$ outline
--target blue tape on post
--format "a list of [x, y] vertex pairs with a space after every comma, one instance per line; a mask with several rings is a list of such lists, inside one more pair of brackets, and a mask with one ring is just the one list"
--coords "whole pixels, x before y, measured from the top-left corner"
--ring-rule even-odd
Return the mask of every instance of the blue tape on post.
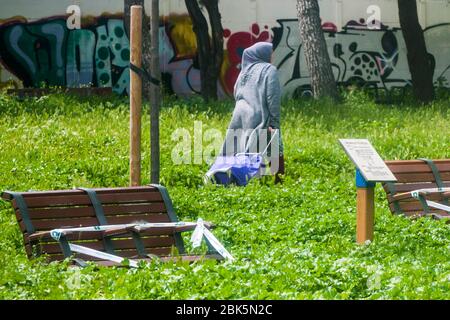
[[375, 182], [370, 182], [366, 181], [364, 177], [361, 173], [359, 169], [357, 169], [356, 172], [356, 187], [359, 188], [374, 188], [376, 184]]

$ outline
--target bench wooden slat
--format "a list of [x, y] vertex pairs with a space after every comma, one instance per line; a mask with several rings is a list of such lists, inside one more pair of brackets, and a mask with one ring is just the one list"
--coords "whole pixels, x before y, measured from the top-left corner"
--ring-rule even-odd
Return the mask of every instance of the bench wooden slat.
[[[155, 248], [163, 248], [175, 246], [175, 242], [173, 237], [164, 236], [166, 237], [158, 237], [142, 238], [142, 243], [146, 249]], [[131, 239], [122, 239], [112, 240], [113, 248], [114, 246], [115, 251], [119, 252], [123, 250], [135, 250], [136, 248], [135, 242]], [[44, 254], [62, 254], [61, 249], [59, 243], [54, 242], [52, 243], [40, 243], [41, 252]], [[96, 250], [104, 251], [104, 247], [102, 241], [85, 242], [81, 242], [73, 241], [72, 244], [76, 244]], [[29, 254], [32, 252], [31, 245], [27, 244], [26, 249]]]
[[450, 214], [440, 211], [433, 211], [432, 213], [426, 214], [422, 211], [406, 211], [401, 214], [403, 214], [407, 217], [423, 217], [425, 216], [430, 217], [434, 217], [439, 216], [440, 219], [450, 218]]
[[[172, 253], [173, 249], [171, 248], [152, 248], [147, 250], [147, 253], [159, 256], [168, 256]], [[137, 251], [135, 250], [128, 250], [126, 251], [122, 251], [118, 254], [120, 257], [127, 258], [138, 258], [139, 256]], [[47, 262], [57, 261], [61, 261], [65, 259], [65, 257], [61, 254], [50, 254], [45, 256], [48, 258]], [[101, 259], [96, 258], [88, 256], [77, 254], [75, 256], [82, 259], [86, 261], [91, 261], [95, 262], [97, 261], [101, 261]]]
[[[199, 255], [184, 255], [172, 256], [168, 255], [172, 252], [166, 252], [166, 250], [157, 250], [151, 254], [157, 255], [160, 260], [164, 262], [175, 261], [180, 261], [191, 262], [209, 260], [223, 260], [224, 258], [218, 254], [206, 255], [203, 256]], [[119, 267], [122, 265], [109, 261], [101, 260], [93, 258], [88, 259], [88, 257], [80, 257], [87, 261], [92, 261], [100, 266], [105, 267]], [[51, 255], [49, 261], [49, 262], [54, 261], [59, 261], [65, 259], [60, 255]], [[154, 260], [149, 258], [147, 259], [135, 258], [134, 260], [138, 262], [143, 261], [150, 262]]]
[[[388, 199], [389, 203], [391, 203], [397, 201], [408, 202], [417, 201], [417, 199], [413, 198], [410, 192], [405, 192], [407, 193], [398, 193], [394, 196], [388, 195]], [[427, 201], [428, 200], [435, 201], [441, 201], [449, 197], [444, 195], [446, 194], [440, 193], [434, 193], [426, 196]]]
[[[433, 174], [431, 173], [397, 173], [399, 174], [395, 174], [395, 176], [398, 180], [397, 184], [398, 183], [402, 183], [427, 182], [435, 182], [435, 178]], [[449, 182], [450, 180], [450, 172], [441, 172], [441, 178], [443, 182]]]
[[[395, 188], [397, 193], [401, 193], [413, 191], [421, 189], [435, 188], [439, 187], [434, 183], [430, 183], [424, 182], [426, 183], [421, 183], [401, 184], [395, 184]], [[384, 183], [383, 187], [385, 191], [390, 196], [390, 192], [388, 186]], [[444, 182], [444, 187], [450, 187], [450, 182]]]
[[[59, 196], [64, 196], [85, 195], [85, 191], [74, 189], [70, 190], [65, 190], [43, 191], [36, 191], [20, 192], [25, 199], [30, 198], [37, 198]], [[151, 192], [159, 194], [159, 190], [157, 188], [150, 186], [141, 186], [137, 187], [115, 188], [103, 188], [95, 189], [95, 191], [98, 195], [103, 194], [113, 194], [117, 193], [121, 194], [128, 193]], [[7, 201], [13, 201], [12, 196], [6, 192], [2, 192], [2, 198]]]
[[[34, 220], [33, 223], [36, 229], [36, 232], [50, 230], [60, 228], [71, 228], [84, 227], [95, 226], [99, 224], [97, 218], [91, 217], [87, 217], [85, 218], [68, 219], [46, 220]], [[165, 222], [170, 222], [169, 217], [165, 214], [151, 214], [147, 215], [141, 214], [139, 215], [116, 216], [108, 217], [108, 223], [112, 225], [115, 224], [126, 224], [138, 222], [160, 223]], [[20, 220], [19, 225], [24, 233], [26, 229], [24, 222]]]
[[[176, 245], [173, 237], [158, 237], [150, 243], [146, 243], [145, 248], [146, 252], [150, 252], [152, 248], [153, 249], [158, 248], [171, 248]], [[112, 241], [113, 243], [116, 254], [120, 254], [123, 250], [136, 250], [135, 242], [131, 239], [123, 239], [119, 244], [119, 240]], [[61, 248], [58, 243], [42, 243], [37, 246], [33, 248], [39, 247], [42, 254], [62, 254]], [[95, 242], [77, 242], [75, 241], [70, 243], [72, 243], [104, 252], [105, 250], [103, 243], [99, 241]], [[31, 255], [33, 250], [30, 244], [26, 244], [26, 250], [28, 255]]]
[[[47, 208], [29, 209], [29, 216], [31, 220], [48, 219], [60, 219], [73, 218], [92, 217], [96, 217], [95, 212], [92, 206], [87, 206], [83, 207], [57, 207]], [[154, 214], [167, 212], [163, 202], [156, 202], [152, 203], [140, 204], [110, 205], [102, 206], [106, 217], [120, 215], [143, 214]], [[19, 221], [23, 220], [18, 209], [16, 211], [16, 216]]]
[[[418, 160], [387, 160], [385, 162], [388, 167], [401, 166], [408, 166], [419, 165], [423, 164], [427, 165], [424, 161]], [[450, 159], [434, 159], [433, 162], [437, 165], [443, 165], [450, 164]]]
[[[217, 254], [213, 255], [198, 256], [199, 255], [191, 255], [169, 256], [163, 256], [159, 257], [161, 261], [165, 262], [174, 261], [178, 261], [191, 262], [207, 260], [221, 260], [225, 259], [221, 256]], [[119, 266], [118, 264], [110, 261], [106, 261], [102, 260], [103, 261], [97, 261], [97, 265], [98, 264], [102, 266], [107, 267]], [[136, 259], [134, 260], [139, 262], [141, 261], [150, 262], [153, 260], [149, 259]]]
[[[411, 173], [416, 172], [433, 172], [428, 164], [422, 161], [406, 162], [401, 163], [385, 161], [390, 170], [394, 173], [411, 172]], [[450, 161], [445, 160], [440, 162], [436, 160], [435, 162], [434, 162], [439, 171], [443, 172], [450, 171]]]
[[[401, 201], [400, 200], [399, 205], [402, 211], [406, 211], [409, 212], [413, 211], [420, 212], [418, 211], [424, 212], [424, 210], [420, 202], [421, 201], [416, 200], [414, 201]], [[395, 208], [393, 203], [392, 203], [388, 206], [390, 206], [391, 210], [394, 210]], [[432, 211], [434, 211], [438, 212], [439, 210], [431, 208], [429, 209]]]
[[[67, 236], [68, 241], [83, 241], [96, 240], [101, 241], [103, 238], [101, 233], [97, 232], [85, 232], [81, 233], [77, 233], [68, 235]], [[154, 228], [156, 229], [147, 230], [140, 233], [141, 237], [158, 236], [173, 236], [174, 228]], [[34, 241], [30, 241], [30, 238], [27, 233], [24, 233], [24, 243], [27, 244]], [[132, 238], [129, 236], [119, 235], [121, 236], [113, 236], [113, 238], [128, 238], [126, 237]], [[36, 241], [38, 240], [33, 240]]]
[[[64, 195], [54, 196], [32, 197], [24, 197], [26, 203], [29, 208], [66, 207], [71, 206], [82, 206], [91, 205], [91, 201], [87, 194], [81, 194], [79, 195]], [[110, 204], [119, 204], [145, 202], [161, 202], [163, 199], [159, 193], [151, 192], [136, 192], [132, 193], [127, 193], [123, 194], [119, 193], [105, 194], [98, 194], [98, 198], [101, 203], [105, 205]], [[18, 207], [15, 200], [13, 200], [13, 205], [16, 210]]]
[[[402, 213], [403, 214], [406, 216], [411, 216], [424, 215], [425, 213], [423, 209], [422, 208], [418, 208], [414, 210], [403, 210]], [[434, 209], [429, 212], [439, 214], [445, 216], [450, 216], [447, 212], [440, 210]], [[392, 205], [389, 206], [389, 207], [393, 214], [396, 214]]]
[[[431, 167], [424, 163], [424, 164], [402, 165], [395, 165], [389, 166], [391, 171], [395, 174], [406, 173], [432, 173]], [[442, 164], [438, 164], [436, 165], [437, 169], [441, 172], [450, 172], [450, 163], [444, 163]]]

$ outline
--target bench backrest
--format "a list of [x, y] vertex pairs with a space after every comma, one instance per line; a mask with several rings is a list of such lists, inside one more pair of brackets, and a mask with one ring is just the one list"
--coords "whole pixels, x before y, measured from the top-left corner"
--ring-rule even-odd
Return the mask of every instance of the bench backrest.
[[[1, 197], [5, 200], [11, 201], [23, 236], [26, 252], [29, 258], [43, 254], [47, 254], [50, 261], [63, 260], [64, 256], [58, 242], [49, 240], [31, 243], [29, 237], [32, 233], [67, 227], [84, 227], [100, 225], [90, 198], [86, 192], [81, 190], [68, 190], [64, 191], [34, 192], [21, 193], [28, 212], [23, 212], [23, 207], [13, 193], [4, 192]], [[138, 222], [147, 222], [151, 223], [164, 222], [178, 222], [177, 217], [174, 212], [172, 203], [166, 189], [160, 186], [147, 186], [143, 187], [100, 189], [94, 189], [101, 204], [108, 224], [126, 224]], [[175, 246], [180, 253], [184, 253], [183, 241], [179, 233], [174, 234], [173, 230], [159, 229], [144, 232], [140, 234], [140, 239], [146, 253], [161, 256], [169, 255]], [[131, 235], [110, 238], [110, 242], [116, 255], [129, 258], [138, 256], [135, 240]], [[86, 247], [106, 252], [105, 243], [100, 233], [81, 233], [67, 236], [68, 240], [74, 244], [81, 244]], [[96, 260], [91, 258], [79, 256], [87, 260]], [[29, 230], [30, 224], [34, 230]]]
[[[395, 194], [409, 192], [420, 189], [431, 188], [438, 188], [437, 179], [430, 165], [424, 161], [418, 160], [399, 160], [397, 161], [386, 161], [387, 165], [399, 181], [396, 183], [388, 183], [383, 185], [385, 191], [386, 191], [390, 209], [393, 214], [403, 214], [410, 216], [424, 213], [423, 208], [419, 200], [411, 198], [400, 201], [396, 201], [391, 197]], [[450, 187], [450, 159], [445, 159], [441, 160], [432, 160], [439, 175], [443, 187]], [[428, 198], [430, 200], [439, 200], [441, 196], [435, 195]], [[445, 214], [445, 211], [433, 210], [433, 212]]]

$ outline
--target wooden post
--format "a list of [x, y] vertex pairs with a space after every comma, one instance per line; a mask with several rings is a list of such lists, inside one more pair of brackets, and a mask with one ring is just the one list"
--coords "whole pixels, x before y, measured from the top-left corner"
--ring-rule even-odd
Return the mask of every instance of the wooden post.
[[[151, 112], [150, 116], [151, 120], [151, 182], [154, 184], [160, 184], [160, 127], [159, 122], [161, 99], [161, 95], [160, 86], [152, 84], [151, 97]], [[161, 80], [159, 53], [159, 0], [152, 0], [151, 27], [151, 40], [152, 48], [151, 52], [152, 60], [151, 72], [152, 76], [158, 80]]]
[[358, 169], [356, 172], [357, 200], [357, 223], [356, 240], [358, 244], [364, 244], [368, 240], [373, 241], [374, 229], [374, 222], [375, 204], [374, 206], [375, 183], [367, 182], [361, 174]]
[[[142, 80], [139, 75], [132, 71], [131, 70], [130, 79], [130, 186], [139, 186], [141, 183], [141, 121], [142, 99]], [[143, 10], [142, 6], [131, 6], [131, 24], [130, 31], [131, 53], [131, 63], [140, 68], [142, 67], [142, 14]]]

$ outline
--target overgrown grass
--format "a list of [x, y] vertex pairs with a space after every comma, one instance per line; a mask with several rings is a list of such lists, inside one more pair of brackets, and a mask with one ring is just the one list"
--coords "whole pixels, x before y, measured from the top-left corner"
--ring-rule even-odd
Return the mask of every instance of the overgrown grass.
[[[450, 299], [450, 225], [429, 219], [411, 220], [390, 214], [382, 188], [377, 186], [375, 240], [371, 245], [360, 246], [355, 244], [355, 203], [354, 168], [338, 144], [338, 138], [369, 138], [384, 159], [450, 158], [450, 99], [441, 99], [429, 107], [377, 105], [357, 91], [348, 94], [340, 105], [322, 101], [286, 101], [283, 106], [283, 131], [286, 153], [287, 176], [282, 186], [274, 186], [271, 180], [255, 181], [245, 188], [202, 187], [202, 176], [208, 169], [207, 164], [173, 166], [170, 155], [175, 144], [171, 139], [172, 130], [183, 127], [193, 132], [194, 121], [203, 121], [204, 129], [217, 128], [225, 132], [233, 107], [231, 101], [209, 106], [197, 100], [183, 102], [167, 99], [161, 117], [162, 183], [168, 187], [178, 214], [183, 220], [194, 221], [199, 217], [218, 224], [214, 232], [236, 258], [237, 262], [209, 262], [189, 264], [154, 263], [137, 270], [106, 268], [69, 269], [67, 263], [44, 264], [41, 260], [27, 261], [14, 213], [8, 203], [0, 202], [0, 299], [323, 299]], [[0, 190], [16, 191], [58, 189], [77, 187], [107, 187], [126, 186], [128, 182], [129, 122], [128, 107], [125, 100], [80, 99], [68, 96], [51, 96], [22, 102], [0, 94]], [[143, 183], [149, 183], [149, 117], [145, 115], [143, 123]]]

